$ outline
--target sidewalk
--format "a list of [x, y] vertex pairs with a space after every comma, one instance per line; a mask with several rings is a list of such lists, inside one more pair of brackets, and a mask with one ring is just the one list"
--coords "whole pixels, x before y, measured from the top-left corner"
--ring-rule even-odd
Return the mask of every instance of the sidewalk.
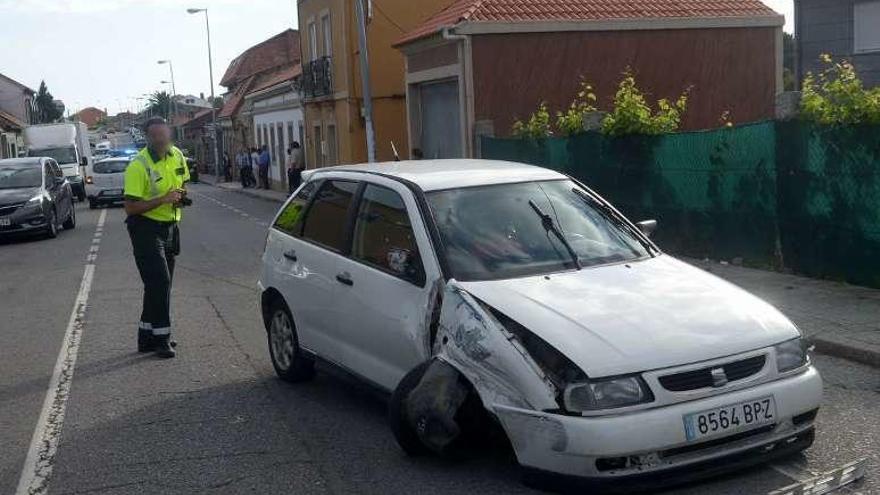
[[771, 303], [789, 317], [815, 345], [818, 352], [844, 358], [880, 368], [880, 290], [744, 267], [703, 260], [685, 259], [689, 263], [706, 270], [743, 288]]
[[216, 176], [202, 173], [199, 177], [199, 181], [219, 188], [228, 190], [256, 198], [278, 203], [282, 203], [287, 200], [288, 195], [280, 191], [259, 189], [253, 188], [243, 189], [239, 182], [218, 182]]
[[[880, 368], [880, 290], [744, 267], [704, 260], [684, 259], [689, 263], [708, 271], [741, 287], [771, 303], [789, 317], [815, 345], [818, 352], [859, 362]], [[256, 189], [243, 189], [239, 183], [217, 183], [214, 176], [202, 174], [200, 178], [203, 182], [222, 188], [261, 199], [281, 203], [287, 199], [287, 195], [281, 192]]]

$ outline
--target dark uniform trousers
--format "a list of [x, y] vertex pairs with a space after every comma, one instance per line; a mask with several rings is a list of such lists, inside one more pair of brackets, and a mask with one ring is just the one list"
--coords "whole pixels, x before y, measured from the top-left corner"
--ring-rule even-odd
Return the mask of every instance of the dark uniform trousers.
[[176, 256], [180, 254], [180, 236], [177, 222], [160, 222], [141, 216], [130, 216], [126, 221], [133, 249], [135, 259], [144, 287], [143, 305], [141, 322], [149, 325], [157, 336], [170, 333], [171, 326], [170, 315], [170, 297]]

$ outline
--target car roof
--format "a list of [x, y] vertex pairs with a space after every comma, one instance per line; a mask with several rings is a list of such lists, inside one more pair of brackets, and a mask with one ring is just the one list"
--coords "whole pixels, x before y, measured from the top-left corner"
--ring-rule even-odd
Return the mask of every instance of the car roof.
[[24, 158], [16, 158], [6, 159], [0, 160], [0, 165], [9, 165], [28, 166], [37, 165], [41, 163], [44, 159], [43, 157], [26, 157]]
[[332, 167], [310, 170], [308, 177], [322, 175], [334, 172], [352, 172], [369, 173], [393, 177], [411, 182], [426, 192], [448, 189], [500, 184], [563, 179], [567, 177], [558, 172], [544, 168], [520, 163], [503, 161], [474, 159], [449, 159], [445, 160], [429, 160], [386, 162]]

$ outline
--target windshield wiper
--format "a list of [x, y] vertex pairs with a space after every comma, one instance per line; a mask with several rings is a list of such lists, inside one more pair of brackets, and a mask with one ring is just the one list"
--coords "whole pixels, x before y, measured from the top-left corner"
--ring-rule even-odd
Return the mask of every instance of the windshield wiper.
[[623, 229], [638, 241], [648, 252], [652, 256], [651, 252], [659, 254], [659, 250], [650, 243], [642, 239], [643, 234], [634, 230], [627, 222], [620, 218], [613, 208], [593, 197], [581, 190], [576, 188], [571, 189], [579, 197], [595, 207], [602, 213], [604, 217], [619, 227]]
[[582, 267], [578, 256], [562, 232], [558, 227], [551, 216], [543, 212], [540, 208], [533, 200], [529, 200], [529, 205], [541, 219], [543, 228], [548, 232], [552, 232], [557, 237], [567, 250], [578, 270], [582, 270]]

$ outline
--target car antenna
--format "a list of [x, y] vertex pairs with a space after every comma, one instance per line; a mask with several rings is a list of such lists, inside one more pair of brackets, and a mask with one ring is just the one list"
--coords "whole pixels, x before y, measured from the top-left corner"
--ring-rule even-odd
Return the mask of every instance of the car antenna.
[[394, 157], [394, 161], [401, 161], [398, 151], [393, 140], [390, 142]]

